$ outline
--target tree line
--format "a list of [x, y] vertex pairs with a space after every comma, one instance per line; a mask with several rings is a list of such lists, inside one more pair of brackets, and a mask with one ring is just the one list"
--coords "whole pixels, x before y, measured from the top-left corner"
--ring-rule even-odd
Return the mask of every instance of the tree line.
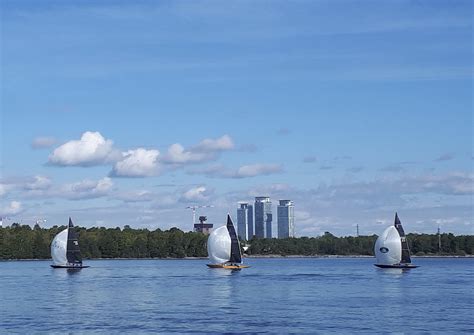
[[[374, 256], [374, 245], [378, 235], [352, 237], [354, 236], [336, 237], [327, 231], [323, 236], [315, 237], [306, 237], [282, 239], [253, 239], [250, 243], [250, 254], [263, 255], [303, 255], [307, 256], [318, 255], [357, 255]], [[474, 251], [474, 235], [464, 235], [456, 236], [449, 233], [447, 234], [435, 235], [425, 234], [408, 234], [407, 239], [412, 254], [417, 256], [432, 255], [455, 255], [459, 256], [472, 255]], [[441, 248], [439, 248], [439, 238], [441, 242]]]
[[[172, 228], [165, 231], [161, 230], [135, 229], [126, 226], [122, 229], [98, 227], [88, 228], [76, 227], [81, 251], [84, 259], [103, 258], [166, 258], [207, 257], [207, 236], [196, 232], [184, 232], [177, 228]], [[323, 236], [280, 239], [253, 239], [247, 242], [242, 240], [242, 245], [249, 244], [248, 255], [302, 255], [306, 256], [321, 255], [373, 255], [373, 247], [377, 236], [337, 237], [327, 231]], [[67, 227], [65, 226], [54, 226], [50, 228], [41, 228], [38, 224], [32, 228], [27, 225], [12, 224], [12, 226], [0, 228], [0, 259], [50, 259], [50, 244], [55, 235]], [[441, 249], [439, 249], [439, 235], [409, 234], [408, 239], [412, 254], [419, 255], [472, 255], [474, 250], [474, 235], [468, 235], [456, 236], [450, 233], [440, 235], [441, 241]]]

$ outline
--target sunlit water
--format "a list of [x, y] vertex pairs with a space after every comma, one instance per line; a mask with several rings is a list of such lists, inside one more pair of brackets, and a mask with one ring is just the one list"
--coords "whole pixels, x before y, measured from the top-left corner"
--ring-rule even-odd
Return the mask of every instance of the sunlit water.
[[219, 269], [207, 269], [205, 260], [108, 260], [86, 261], [90, 268], [72, 272], [64, 269], [51, 269], [47, 261], [0, 262], [0, 332], [7, 333], [55, 332], [88, 333], [93, 332], [114, 333], [167, 332], [242, 333], [246, 332], [297, 333], [474, 333], [473, 289], [474, 285], [473, 269], [474, 259], [414, 259], [422, 267], [408, 271], [384, 270], [373, 267], [374, 259], [285, 258], [281, 259], [246, 259], [251, 268], [235, 272]]

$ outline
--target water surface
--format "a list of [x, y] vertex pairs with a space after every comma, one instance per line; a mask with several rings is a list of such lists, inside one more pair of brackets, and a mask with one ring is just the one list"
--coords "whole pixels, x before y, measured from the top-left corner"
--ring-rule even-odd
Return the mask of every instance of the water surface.
[[90, 268], [74, 271], [50, 268], [47, 261], [0, 262], [0, 333], [56, 332], [60, 333], [121, 332], [138, 333], [143, 332], [220, 333], [224, 332], [241, 333], [249, 332], [294, 333], [474, 333], [473, 272], [474, 259], [439, 258], [433, 259], [415, 259], [420, 268], [407, 271], [379, 269], [373, 266], [374, 258], [276, 258], [272, 259], [245, 259], [250, 268], [235, 272], [219, 269], [207, 269], [205, 260], [104, 260], [86, 261]]

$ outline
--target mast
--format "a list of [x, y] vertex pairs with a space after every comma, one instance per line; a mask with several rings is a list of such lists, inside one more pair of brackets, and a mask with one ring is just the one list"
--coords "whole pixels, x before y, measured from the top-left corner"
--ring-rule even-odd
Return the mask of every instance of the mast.
[[402, 251], [401, 259], [401, 263], [411, 263], [411, 260], [409, 247], [407, 242], [405, 233], [401, 223], [398, 217], [397, 212], [395, 216], [395, 221], [394, 225], [398, 232], [400, 236]]
[[77, 234], [74, 228], [71, 218], [69, 218], [68, 232], [67, 243], [66, 255], [68, 263], [81, 265], [82, 263], [82, 258], [77, 237]]
[[231, 240], [231, 253], [229, 261], [231, 263], [241, 263], [242, 261], [241, 257], [241, 253], [239, 241], [232, 221], [229, 214], [228, 213], [227, 220], [227, 229], [229, 233]]

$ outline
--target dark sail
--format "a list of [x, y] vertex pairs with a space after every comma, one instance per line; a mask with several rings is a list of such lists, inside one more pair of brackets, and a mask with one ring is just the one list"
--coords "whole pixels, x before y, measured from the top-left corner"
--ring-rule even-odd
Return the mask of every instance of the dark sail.
[[398, 217], [397, 212], [395, 216], [395, 221], [394, 225], [397, 230], [399, 234], [401, 239], [402, 253], [401, 259], [401, 263], [411, 263], [411, 260], [409, 247], [406, 238], [404, 230], [400, 221]]
[[77, 237], [77, 234], [74, 228], [71, 218], [69, 218], [68, 234], [67, 245], [66, 255], [68, 263], [73, 264], [82, 265], [82, 258]]
[[227, 219], [227, 229], [231, 238], [231, 255], [229, 261], [231, 263], [241, 263], [242, 259], [241, 258], [241, 253], [239, 241], [232, 221], [229, 214], [228, 214]]

